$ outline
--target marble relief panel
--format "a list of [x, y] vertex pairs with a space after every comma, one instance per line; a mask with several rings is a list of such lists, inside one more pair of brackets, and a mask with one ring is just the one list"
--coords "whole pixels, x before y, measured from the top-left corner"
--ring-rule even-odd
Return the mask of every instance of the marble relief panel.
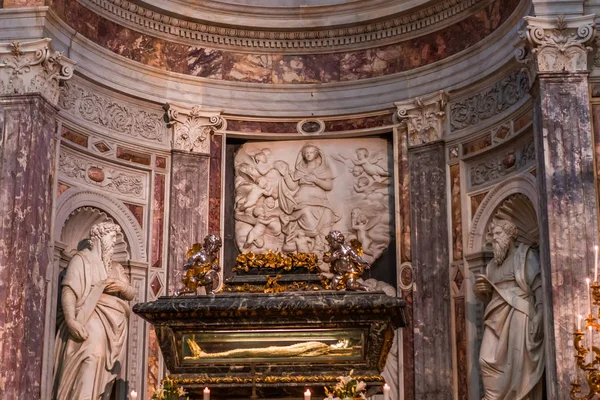
[[313, 252], [321, 256], [328, 248], [324, 239], [327, 233], [335, 229], [342, 231], [348, 239], [358, 239], [362, 245], [366, 260], [372, 262], [389, 246], [392, 230], [392, 210], [390, 195], [393, 190], [391, 150], [386, 140], [376, 138], [354, 139], [245, 143], [235, 156], [235, 226], [237, 247], [242, 251], [264, 252], [268, 250], [290, 252]]

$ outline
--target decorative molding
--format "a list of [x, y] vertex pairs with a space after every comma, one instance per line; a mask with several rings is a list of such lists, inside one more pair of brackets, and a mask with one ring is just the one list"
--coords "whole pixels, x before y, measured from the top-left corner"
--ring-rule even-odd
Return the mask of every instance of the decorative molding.
[[226, 120], [220, 115], [221, 111], [203, 111], [198, 105], [191, 108], [180, 107], [167, 103], [164, 107], [169, 127], [173, 127], [173, 149], [194, 153], [210, 154], [210, 146], [209, 135], [220, 129], [226, 129]]
[[500, 147], [494, 154], [479, 162], [469, 165], [469, 181], [470, 189], [491, 183], [505, 176], [534, 165], [536, 157], [534, 140], [532, 135], [527, 135], [526, 137], [510, 147]]
[[69, 80], [73, 75], [75, 62], [63, 56], [62, 52], [53, 51], [50, 47], [51, 39], [47, 38], [36, 41], [24, 42], [0, 43], [0, 95], [39, 93], [56, 106], [59, 96], [59, 82]]
[[307, 136], [314, 136], [322, 134], [325, 130], [326, 126], [324, 121], [319, 119], [305, 119], [297, 122], [297, 131], [301, 134]]
[[408, 133], [408, 142], [409, 146], [414, 146], [439, 140], [443, 137], [444, 129], [443, 125], [445, 119], [448, 96], [445, 91], [440, 91], [435, 94], [406, 101], [394, 103], [397, 108], [397, 115], [400, 122], [406, 122]]
[[487, 120], [505, 111], [525, 97], [529, 93], [530, 81], [529, 75], [525, 74], [521, 69], [496, 82], [491, 86], [481, 92], [464, 99], [450, 102], [450, 129], [452, 132], [478, 124], [482, 121]]
[[64, 111], [76, 117], [106, 129], [117, 135], [125, 135], [154, 142], [167, 143], [167, 129], [161, 113], [143, 109], [134, 105], [112, 99], [74, 83], [67, 83], [60, 90], [60, 97], [57, 105]]
[[147, 183], [145, 174], [138, 174], [122, 169], [107, 165], [96, 160], [86, 159], [74, 153], [63, 148], [60, 153], [59, 158], [59, 171], [63, 176], [72, 181], [79, 182], [119, 194], [140, 199], [145, 199]]
[[569, 18], [562, 16], [552, 18], [532, 17], [528, 16], [524, 17], [527, 24], [527, 30], [519, 32], [521, 38], [527, 41], [527, 46], [521, 46], [517, 51], [517, 60], [524, 63], [530, 56], [538, 73], [566, 72], [588, 72], [588, 54], [592, 49], [589, 45], [595, 37], [595, 14]]
[[356, 26], [308, 30], [262, 30], [249, 27], [229, 27], [194, 19], [182, 19], [124, 0], [79, 0], [86, 7], [120, 24], [131, 26], [151, 34], [198, 45], [219, 48], [240, 48], [256, 50], [263, 52], [281, 52], [288, 49], [296, 53], [304, 51], [325, 50], [344, 47], [372, 47], [374, 41], [401, 41], [403, 36], [419, 36], [418, 32], [434, 26], [442, 26], [445, 20], [454, 20], [462, 14], [466, 14], [487, 0], [445, 0], [407, 14]]

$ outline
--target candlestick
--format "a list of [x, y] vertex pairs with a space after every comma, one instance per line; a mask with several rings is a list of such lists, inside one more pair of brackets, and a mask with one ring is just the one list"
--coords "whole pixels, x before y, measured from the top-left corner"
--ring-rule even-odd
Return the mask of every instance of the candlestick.
[[390, 400], [390, 396], [391, 388], [386, 382], [383, 387], [384, 400]]
[[138, 393], [134, 390], [133, 389], [130, 393], [130, 399], [133, 400], [137, 400], [138, 396]]
[[207, 386], [206, 388], [205, 386], [205, 388], [203, 392], [203, 400], [210, 400], [210, 391]]
[[307, 389], [305, 393], [304, 391], [304, 400], [311, 400], [311, 393], [309, 389]]
[[598, 252], [599, 250], [598, 245], [595, 245], [594, 248], [594, 259], [595, 257], [594, 263], [595, 267], [594, 272], [594, 282], [597, 282], [598, 278]]
[[590, 278], [586, 278], [587, 289], [588, 307], [588, 313], [591, 317], [592, 314], [591, 303], [590, 282]]

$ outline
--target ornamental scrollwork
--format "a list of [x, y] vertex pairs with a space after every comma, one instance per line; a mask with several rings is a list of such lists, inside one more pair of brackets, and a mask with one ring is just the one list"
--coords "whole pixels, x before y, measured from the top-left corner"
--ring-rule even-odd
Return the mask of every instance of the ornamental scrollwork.
[[59, 172], [65, 176], [74, 180], [105, 189], [113, 192], [135, 197], [144, 197], [145, 180], [143, 176], [131, 174], [117, 169], [104, 166], [96, 162], [81, 159], [70, 153], [66, 152], [61, 152], [59, 156]]
[[54, 51], [50, 47], [51, 39], [43, 39], [38, 41], [24, 42], [0, 43], [0, 94], [14, 94], [39, 93], [55, 106], [58, 102], [59, 92], [59, 82], [69, 80], [73, 76], [75, 62], [63, 56], [61, 52]]
[[492, 86], [487, 88], [483, 91], [472, 96], [459, 101], [451, 102], [450, 107], [450, 125], [451, 131], [463, 129], [489, 119], [501, 113], [517, 103], [525, 97], [528, 93], [530, 82], [529, 76], [522, 71], [516, 71], [508, 76], [498, 81]]
[[115, 101], [100, 94], [92, 92], [76, 84], [70, 83], [61, 88], [58, 106], [63, 110], [73, 115], [117, 134], [124, 134], [131, 137], [145, 139], [153, 142], [166, 143], [167, 131], [161, 113], [142, 109], [123, 102]]

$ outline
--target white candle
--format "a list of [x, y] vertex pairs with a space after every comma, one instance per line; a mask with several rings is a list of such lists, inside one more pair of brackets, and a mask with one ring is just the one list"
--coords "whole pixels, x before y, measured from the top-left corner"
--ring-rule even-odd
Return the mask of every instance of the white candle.
[[581, 332], [581, 322], [583, 318], [583, 317], [580, 313], [578, 316], [577, 327], [577, 331], [580, 332]]
[[591, 301], [590, 284], [590, 278], [586, 278], [587, 289], [588, 305], [588, 314], [591, 315], [592, 315]]
[[598, 252], [599, 250], [598, 245], [595, 245], [594, 248], [594, 256], [595, 260], [594, 265], [595, 265], [594, 274], [594, 282], [597, 282], [598, 278]]
[[305, 393], [304, 391], [304, 400], [311, 400], [311, 393], [309, 389], [307, 389]]
[[133, 400], [137, 400], [138, 396], [138, 393], [134, 390], [133, 389], [130, 393], [130, 399]]
[[390, 396], [391, 388], [386, 382], [383, 387], [383, 390], [384, 400], [390, 400]]
[[206, 388], [205, 386], [205, 388], [203, 392], [203, 400], [210, 400], [210, 391], [207, 386]]

